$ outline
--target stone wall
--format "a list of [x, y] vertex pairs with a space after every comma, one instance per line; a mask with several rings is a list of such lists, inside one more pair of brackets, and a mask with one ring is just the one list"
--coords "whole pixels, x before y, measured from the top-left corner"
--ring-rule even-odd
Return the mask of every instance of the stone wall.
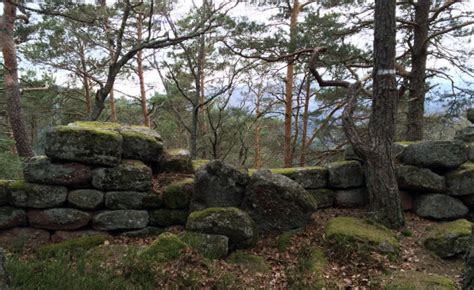
[[[154, 174], [165, 171], [192, 173], [192, 164], [186, 151], [164, 151], [161, 138], [156, 132], [145, 127], [120, 125], [107, 123], [78, 122], [69, 125], [56, 127], [46, 133], [46, 156], [36, 156], [24, 164], [24, 181], [0, 181], [0, 245], [10, 247], [28, 246], [80, 236], [105, 232], [133, 235], [160, 230], [169, 226], [185, 224], [188, 215], [189, 203], [192, 193], [192, 180], [186, 179], [165, 186], [157, 185], [153, 178]], [[153, 189], [157, 186], [161, 186], [159, 191]]]

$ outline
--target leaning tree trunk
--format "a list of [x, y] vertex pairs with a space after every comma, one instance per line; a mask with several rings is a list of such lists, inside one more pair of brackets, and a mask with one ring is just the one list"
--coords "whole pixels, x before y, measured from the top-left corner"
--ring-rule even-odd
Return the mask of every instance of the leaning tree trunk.
[[369, 196], [369, 216], [391, 228], [398, 228], [404, 225], [404, 220], [398, 187], [394, 170], [391, 147], [395, 133], [395, 118], [398, 95], [395, 76], [395, 59], [396, 31], [395, 12], [396, 4], [395, 0], [375, 0], [375, 9], [374, 50], [373, 91], [372, 111], [369, 122], [368, 140], [364, 142], [356, 132], [355, 126], [351, 117], [354, 105], [357, 87], [352, 84], [349, 88], [351, 100], [343, 115], [344, 128], [355, 151], [365, 160], [366, 178], [366, 183]]
[[12, 2], [8, 1], [4, 1], [4, 11], [0, 28], [0, 43], [4, 60], [4, 65], [5, 69], [4, 76], [4, 86], [7, 103], [7, 108], [9, 120], [11, 125], [17, 151], [19, 156], [24, 157], [29, 157], [34, 155], [24, 120], [21, 104], [21, 92], [19, 87], [18, 68], [15, 43], [13, 35], [14, 29], [14, 24], [16, 16], [16, 5]]
[[426, 63], [428, 54], [427, 49], [427, 45], [429, 22], [429, 13], [431, 2], [431, 0], [418, 0], [416, 4], [415, 12], [414, 43], [411, 52], [411, 62], [412, 70], [411, 70], [407, 122], [406, 140], [414, 141], [423, 140], [424, 109], [426, 86], [425, 82], [426, 76]]

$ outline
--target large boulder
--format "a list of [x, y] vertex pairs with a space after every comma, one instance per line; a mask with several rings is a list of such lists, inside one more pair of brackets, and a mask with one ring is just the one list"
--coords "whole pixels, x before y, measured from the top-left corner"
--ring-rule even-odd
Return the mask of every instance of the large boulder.
[[89, 210], [98, 209], [103, 205], [104, 201], [104, 193], [100, 191], [91, 189], [82, 189], [80, 190], [76, 190], [69, 192], [68, 197], [68, 204], [73, 207]]
[[329, 180], [329, 187], [334, 188], [339, 188], [343, 189], [363, 186], [364, 182], [364, 175], [361, 164], [357, 161], [339, 161], [328, 164]]
[[454, 196], [463, 196], [467, 195], [474, 194], [474, 163], [464, 163], [460, 169], [451, 172], [446, 175], [447, 193]]
[[426, 141], [409, 145], [404, 151], [401, 157], [402, 163], [412, 165], [419, 167], [427, 167], [427, 168], [443, 170], [456, 168], [468, 160], [468, 148], [462, 142], [456, 141]]
[[105, 129], [98, 125], [95, 127], [91, 126], [87, 127], [73, 126], [60, 126], [50, 129], [46, 134], [45, 152], [47, 156], [54, 160], [58, 160], [77, 161], [83, 163], [97, 165], [114, 166], [119, 164], [121, 159], [123, 138], [119, 133]]
[[404, 270], [402, 271], [398, 271], [391, 274], [387, 278], [388, 281], [385, 284], [383, 288], [376, 288], [379, 289], [393, 289], [406, 290], [410, 289], [417, 290], [454, 290], [458, 289], [456, 282], [451, 279], [447, 277], [431, 273], [426, 273], [413, 270], [406, 271]]
[[72, 187], [89, 187], [92, 179], [92, 172], [90, 167], [86, 165], [74, 162], [64, 163], [53, 163], [47, 156], [39, 156], [29, 159], [24, 165], [23, 171], [25, 180], [29, 182], [52, 185], [62, 185]]
[[358, 218], [350, 217], [335, 217], [328, 221], [325, 232], [329, 244], [339, 253], [344, 256], [351, 256], [353, 252], [363, 256], [370, 255], [371, 252], [376, 252], [389, 255], [390, 256], [395, 256], [399, 254], [400, 247], [399, 242], [394, 234], [388, 229], [381, 225], [366, 221]]
[[455, 133], [454, 139], [457, 140], [467, 143], [471, 143], [474, 142], [474, 126], [470, 126], [459, 130]]
[[239, 209], [231, 207], [227, 207], [225, 208], [208, 208], [204, 210], [191, 213], [188, 218], [186, 225], [186, 230], [210, 234], [223, 235], [229, 237], [229, 246], [232, 248], [245, 248], [254, 246], [256, 244], [258, 237], [258, 232], [255, 223], [247, 213]]
[[433, 252], [441, 258], [448, 258], [463, 254], [464, 254], [468, 251], [470, 244], [471, 229], [472, 225], [470, 222], [464, 219], [434, 225], [430, 230], [427, 237], [424, 241], [424, 246], [429, 250]]
[[110, 209], [143, 209], [144, 207], [143, 202], [144, 198], [151, 194], [146, 192], [126, 191], [115, 191], [111, 192], [105, 192], [105, 206]]
[[194, 171], [190, 152], [185, 149], [170, 149], [165, 151], [159, 164], [159, 171], [164, 172], [170, 172], [191, 173]]
[[157, 209], [149, 212], [150, 217], [149, 218], [149, 224], [153, 226], [166, 227], [177, 225], [185, 225], [189, 214], [186, 210], [166, 209]]
[[50, 233], [46, 230], [27, 227], [18, 227], [10, 229], [1, 232], [0, 237], [0, 247], [8, 249], [12, 251], [17, 251], [24, 250], [24, 248], [36, 248], [39, 246], [50, 242]]
[[419, 168], [415, 166], [409, 165], [401, 165], [396, 168], [396, 174], [398, 185], [400, 189], [405, 190], [420, 192], [444, 192], [446, 189], [446, 185], [445, 178], [437, 174], [426, 168]]
[[147, 227], [149, 217], [148, 212], [144, 210], [115, 210], [113, 211], [107, 211], [101, 212], [95, 215], [92, 220], [92, 227], [97, 230], [106, 230], [104, 231], [116, 230], [139, 229]]
[[415, 198], [414, 203], [414, 210], [416, 214], [422, 217], [429, 218], [437, 220], [452, 220], [464, 217], [469, 211], [467, 207], [459, 200], [450, 196], [442, 194], [425, 194]]
[[5, 207], [0, 207], [0, 229], [6, 229], [21, 226], [25, 226], [28, 224], [27, 219], [26, 213], [23, 209], [19, 209], [7, 206], [3, 206]]
[[50, 230], [75, 230], [83, 227], [87, 225], [91, 219], [91, 215], [86, 212], [71, 208], [52, 208], [54, 209], [40, 210], [32, 210], [28, 211], [28, 218], [29, 222], [32, 227]]
[[193, 193], [193, 189], [194, 181], [191, 177], [183, 180], [172, 183], [164, 188], [162, 195], [162, 199], [165, 207], [172, 209], [184, 209], [189, 208], [190, 203]]
[[129, 159], [135, 159], [144, 161], [149, 162], [157, 162], [160, 160], [163, 150], [163, 144], [162, 139], [159, 133], [147, 127], [143, 126], [121, 126], [117, 131], [123, 136], [123, 157]]
[[341, 189], [335, 191], [335, 205], [339, 207], [346, 208], [351, 208], [364, 207], [368, 202], [368, 193], [366, 188], [356, 188], [354, 189]]
[[62, 186], [57, 186], [41, 185], [29, 183], [22, 181], [17, 181], [9, 184], [10, 198], [10, 204], [17, 207], [46, 208], [60, 206], [66, 201], [67, 195], [67, 188]]
[[260, 229], [264, 231], [272, 231], [281, 232], [304, 226], [309, 222], [311, 214], [317, 210], [317, 204], [313, 197], [299, 184], [287, 177], [277, 174], [273, 174], [268, 170], [258, 170], [252, 176], [246, 191], [245, 197], [242, 204], [242, 208], [249, 213]]
[[150, 191], [152, 187], [152, 170], [142, 162], [137, 160], [123, 160], [121, 164], [115, 167], [107, 168], [98, 168], [93, 171], [92, 185], [96, 188], [102, 190], [120, 190], [143, 191]]
[[316, 189], [323, 188], [327, 186], [328, 178], [328, 172], [327, 168], [316, 166], [311, 167], [287, 168], [270, 169], [273, 174], [280, 174], [290, 178], [300, 184], [303, 188], [308, 189]]
[[229, 237], [222, 235], [218, 235], [206, 234], [195, 232], [191, 232], [187, 231], [180, 235], [179, 238], [203, 256], [207, 258], [214, 259], [221, 259], [228, 255], [228, 249]]
[[210, 207], [239, 207], [243, 198], [246, 186], [249, 180], [248, 174], [246, 172], [242, 172], [230, 165], [218, 160], [214, 160], [198, 168], [195, 175], [194, 191], [190, 206], [192, 210], [201, 210]]

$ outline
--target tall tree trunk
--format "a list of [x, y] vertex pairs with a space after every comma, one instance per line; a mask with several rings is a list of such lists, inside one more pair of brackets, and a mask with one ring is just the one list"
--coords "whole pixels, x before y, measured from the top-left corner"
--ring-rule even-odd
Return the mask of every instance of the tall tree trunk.
[[193, 106], [192, 117], [192, 122], [190, 143], [191, 151], [191, 157], [194, 161], [196, 159], [198, 154], [197, 149], [198, 128], [199, 114], [199, 107], [200, 106], [197, 105]]
[[260, 91], [258, 91], [256, 95], [256, 112], [255, 133], [255, 148], [254, 167], [257, 168], [257, 169], [262, 167], [261, 151], [260, 132], [261, 128], [260, 119], [261, 113], [260, 104], [261, 98]]
[[311, 79], [310, 75], [308, 75], [306, 85], [306, 91], [304, 103], [303, 122], [301, 148], [299, 165], [302, 167], [306, 166], [305, 165], [306, 160], [307, 142], [308, 121], [309, 117], [309, 105], [311, 94]]
[[11, 125], [16, 148], [19, 156], [24, 157], [29, 157], [34, 155], [29, 137], [27, 131], [21, 105], [21, 92], [19, 86], [18, 68], [15, 43], [14, 40], [14, 24], [16, 17], [16, 5], [9, 1], [4, 1], [3, 5], [4, 7], [3, 15], [0, 27], [0, 43], [2, 50], [5, 70], [4, 75], [4, 85], [7, 104], [8, 117]]
[[427, 49], [427, 45], [429, 22], [429, 13], [431, 2], [431, 0], [418, 0], [415, 4], [415, 21], [416, 25], [414, 27], [414, 43], [411, 52], [411, 71], [409, 95], [408, 112], [406, 139], [412, 141], [423, 140], [424, 107], [426, 87], [425, 81], [426, 75], [426, 63], [428, 54]]
[[364, 142], [356, 132], [354, 123], [351, 117], [355, 100], [354, 87], [350, 86], [349, 91], [352, 99], [343, 114], [344, 128], [356, 153], [365, 160], [366, 183], [369, 195], [369, 216], [391, 228], [398, 228], [404, 225], [404, 220], [398, 187], [395, 174], [391, 147], [395, 133], [395, 118], [398, 95], [395, 76], [396, 17], [396, 0], [375, 0], [374, 51], [373, 90], [372, 112], [369, 121], [368, 140]]
[[[137, 73], [139, 78], [140, 88], [140, 94], [141, 98], [140, 99], [142, 111], [144, 119], [144, 126], [151, 127], [150, 119], [148, 111], [146, 95], [145, 88], [144, 76], [143, 67], [143, 55], [142, 50], [139, 50], [137, 54]], [[137, 42], [141, 44], [142, 38], [143, 14], [139, 13], [137, 19]]]
[[[91, 109], [91, 100], [90, 87], [89, 80], [86, 74], [87, 70], [87, 66], [86, 64], [84, 47], [80, 43], [79, 45], [79, 52], [80, 58], [81, 68], [83, 72], [83, 83], [85, 94], [85, 101], [86, 113], [90, 115]], [[81, 40], [77, 39], [78, 43]]]
[[[199, 101], [201, 106], [199, 112], [201, 116], [200, 121], [201, 119], [200, 126], [200, 135], [203, 136], [207, 135], [208, 129], [205, 115], [207, 111], [204, 105], [205, 101], [205, 74], [206, 52], [206, 44], [205, 35], [203, 34], [200, 38], [200, 46], [198, 60], [198, 73], [200, 84], [200, 88], [199, 92], [200, 96]], [[205, 156], [202, 157], [205, 159]], [[202, 153], [205, 154], [205, 152]]]
[[[291, 129], [292, 121], [292, 106], [293, 96], [292, 98], [293, 90], [294, 68], [294, 58], [289, 58], [288, 63], [286, 76], [285, 91], [285, 103], [284, 132], [284, 167], [291, 167], [293, 162], [292, 157], [291, 140], [292, 142], [292, 127]], [[296, 46], [296, 37], [297, 29], [296, 31], [297, 19], [300, 9], [300, 5], [298, 0], [294, 0], [291, 10], [290, 21], [290, 34], [289, 53], [295, 52]]]

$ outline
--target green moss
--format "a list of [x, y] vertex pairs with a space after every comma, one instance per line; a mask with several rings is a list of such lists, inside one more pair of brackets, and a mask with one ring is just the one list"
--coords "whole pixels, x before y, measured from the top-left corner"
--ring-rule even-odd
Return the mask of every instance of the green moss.
[[215, 214], [238, 214], [242, 211], [237, 208], [233, 207], [214, 207], [210, 208], [207, 208], [203, 210], [199, 211], [195, 211], [190, 214], [188, 218], [188, 221], [200, 220], [205, 218], [210, 215]]
[[469, 170], [473, 170], [474, 168], [474, 162], [467, 162], [463, 164], [460, 167], [463, 169]]
[[226, 261], [229, 263], [241, 265], [254, 273], [266, 273], [270, 271], [270, 268], [263, 257], [258, 256], [241, 251], [236, 251], [228, 257]]
[[211, 161], [209, 160], [192, 160], [192, 166], [194, 170], [196, 170], [200, 167], [204, 165], [205, 165]]
[[401, 232], [402, 235], [406, 237], [408, 237], [412, 236], [412, 232], [408, 229], [403, 229]]
[[67, 253], [76, 255], [81, 254], [86, 251], [90, 249], [99, 245], [103, 244], [106, 239], [106, 237], [102, 235], [94, 235], [90, 236], [86, 236], [78, 238], [79, 239], [68, 240], [60, 243], [43, 245], [37, 249], [37, 252], [40, 257], [53, 257], [63, 253]]
[[103, 129], [116, 129], [121, 127], [122, 126], [118, 123], [106, 122], [86, 121], [77, 121], [73, 123], [72, 122], [71, 126], [83, 127], [84, 128]]
[[182, 241], [175, 235], [171, 233], [163, 233], [149, 246], [138, 255], [139, 259], [145, 263], [158, 263], [167, 262], [179, 258], [182, 254], [182, 250], [189, 247], [187, 244]]
[[451, 222], [447, 222], [438, 224], [432, 227], [427, 238], [430, 239], [441, 239], [449, 235], [450, 236], [456, 235], [457, 236], [471, 236], [471, 231], [472, 223], [464, 219], [460, 219]]
[[123, 129], [119, 131], [121, 132], [120, 133], [124, 138], [137, 139], [138, 139], [150, 142], [157, 142], [156, 138], [154, 136], [147, 134], [131, 130]]
[[15, 181], [8, 183], [8, 186], [9, 190], [15, 191], [16, 190], [28, 190], [30, 189], [30, 185], [26, 182], [23, 180], [19, 180]]
[[433, 274], [429, 274], [413, 271], [409, 271], [405, 272], [399, 272], [391, 276], [392, 281], [388, 282], [383, 289], [390, 290], [452, 290], [457, 289], [456, 284], [450, 279], [446, 277], [438, 275]]
[[381, 225], [370, 223], [358, 218], [348, 217], [337, 217], [330, 220], [326, 228], [326, 236], [329, 241], [335, 244], [335, 248], [344, 255], [356, 251], [361, 255], [365, 255], [372, 251], [375, 251], [388, 254], [392, 256], [398, 255], [399, 249], [399, 242], [390, 230]]
[[296, 234], [300, 232], [300, 230], [293, 230], [282, 233], [278, 237], [278, 250], [281, 252], [285, 252], [288, 248], [288, 247], [291, 243], [292, 239]]
[[179, 236], [180, 239], [202, 255], [206, 258], [211, 259], [217, 259], [222, 258], [227, 255], [228, 247], [228, 238], [224, 236], [220, 235], [212, 235], [200, 233], [192, 232], [186, 232]]
[[424, 246], [429, 250], [433, 252], [441, 258], [449, 258], [466, 252], [470, 246], [472, 224], [468, 221], [464, 219], [434, 225], [428, 232], [427, 238], [424, 241]]
[[192, 195], [192, 186], [195, 180], [191, 178], [188, 178], [181, 181], [173, 183], [169, 185], [164, 189], [162, 197], [164, 203], [166, 207], [173, 209], [181, 209], [188, 208]]
[[122, 136], [118, 133], [112, 130], [107, 129], [99, 127], [74, 126], [58, 126], [53, 129], [55, 130], [59, 133], [74, 133], [84, 135], [81, 137], [84, 137], [84, 142], [88, 141], [87, 140], [86, 138], [90, 138], [90, 134], [86, 134], [87, 132], [92, 133], [97, 136], [102, 136], [107, 139], [111, 138], [112, 139], [122, 139]]
[[327, 264], [327, 260], [323, 252], [320, 248], [311, 246], [302, 249], [298, 256], [298, 262], [295, 268], [291, 269], [287, 272], [288, 281], [290, 289], [326, 289], [326, 283], [323, 276], [325, 268]]

